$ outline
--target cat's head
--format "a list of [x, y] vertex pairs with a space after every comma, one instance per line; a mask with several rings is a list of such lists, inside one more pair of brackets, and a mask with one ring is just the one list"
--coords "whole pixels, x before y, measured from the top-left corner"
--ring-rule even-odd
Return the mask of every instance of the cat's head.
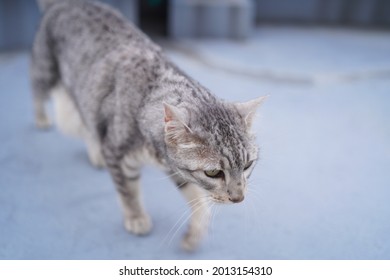
[[223, 203], [240, 202], [244, 199], [247, 186], [247, 181], [254, 167], [258, 157], [258, 148], [255, 142], [254, 136], [250, 131], [256, 110], [266, 97], [261, 97], [248, 102], [232, 104], [221, 102], [192, 107], [177, 107], [164, 103], [165, 117], [165, 140], [168, 158], [171, 168], [181, 176], [183, 180], [197, 184], [206, 190], [214, 201]]

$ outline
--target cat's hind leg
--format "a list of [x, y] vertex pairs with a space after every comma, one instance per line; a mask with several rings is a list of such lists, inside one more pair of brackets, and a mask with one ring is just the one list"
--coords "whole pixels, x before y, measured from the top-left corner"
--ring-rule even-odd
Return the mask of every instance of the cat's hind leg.
[[102, 168], [106, 167], [106, 165], [102, 154], [100, 142], [94, 138], [88, 131], [84, 137], [83, 137], [85, 141], [87, 149], [88, 156], [90, 161], [92, 165], [98, 168]]
[[67, 135], [83, 139], [85, 142], [89, 159], [92, 165], [96, 167], [101, 168], [105, 166], [104, 160], [102, 155], [99, 141], [93, 137], [92, 133], [86, 128], [84, 123], [76, 106], [70, 95], [67, 91], [63, 85], [59, 84], [52, 89], [52, 95], [54, 103], [55, 118], [56, 124], [60, 131], [66, 135]]
[[30, 69], [31, 86], [33, 93], [33, 102], [35, 114], [35, 123], [38, 128], [45, 129], [51, 126], [51, 122], [45, 109], [45, 105], [49, 98], [51, 89], [55, 86], [59, 79], [59, 75], [56, 61], [52, 53], [52, 49], [48, 44], [46, 29], [41, 26], [36, 35], [32, 51], [32, 55]]
[[40, 97], [34, 99], [35, 122], [36, 127], [43, 130], [46, 129], [50, 128], [52, 124], [47, 114], [45, 106], [46, 104], [46, 98], [42, 98]]
[[58, 84], [57, 86], [53, 88], [51, 92], [53, 100], [55, 118], [55, 122], [58, 128], [63, 134], [74, 137], [79, 138], [84, 138], [86, 133], [84, 125], [80, 115], [70, 95], [62, 84]]

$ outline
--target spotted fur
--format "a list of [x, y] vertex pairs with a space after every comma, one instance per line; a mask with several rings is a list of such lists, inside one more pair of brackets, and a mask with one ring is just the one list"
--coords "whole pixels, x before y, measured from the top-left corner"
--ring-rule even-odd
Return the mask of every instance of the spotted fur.
[[[194, 212], [186, 235], [183, 241], [183, 247], [190, 250], [196, 247], [207, 228], [208, 198], [221, 203], [239, 202], [243, 200], [246, 188], [246, 181], [253, 169], [258, 153], [250, 127], [255, 111], [264, 98], [260, 98], [244, 103], [232, 104], [219, 99], [208, 90], [183, 72], [167, 58], [159, 47], [114, 9], [97, 2], [41, 0], [40, 4], [44, 12], [32, 49], [31, 77], [37, 126], [43, 128], [49, 126], [50, 122], [44, 109], [44, 103], [50, 96], [53, 89], [57, 89], [54, 100], [60, 116], [57, 121], [60, 129], [65, 126], [64, 133], [71, 131], [85, 140], [91, 161], [94, 165], [107, 167], [115, 183], [124, 211], [126, 229], [135, 234], [147, 234], [151, 228], [151, 220], [144, 209], [140, 196], [140, 170], [143, 165], [152, 162], [158, 165], [171, 176], [189, 202]], [[77, 122], [77, 129], [69, 129], [69, 120], [62, 111]], [[219, 169], [218, 177], [212, 178], [204, 172]]]

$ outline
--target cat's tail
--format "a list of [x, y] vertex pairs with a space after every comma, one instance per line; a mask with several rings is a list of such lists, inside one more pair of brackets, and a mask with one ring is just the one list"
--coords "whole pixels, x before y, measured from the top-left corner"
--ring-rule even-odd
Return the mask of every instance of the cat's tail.
[[37, 0], [39, 8], [40, 8], [41, 12], [43, 12], [43, 13], [52, 5], [57, 2], [60, 2], [60, 0]]

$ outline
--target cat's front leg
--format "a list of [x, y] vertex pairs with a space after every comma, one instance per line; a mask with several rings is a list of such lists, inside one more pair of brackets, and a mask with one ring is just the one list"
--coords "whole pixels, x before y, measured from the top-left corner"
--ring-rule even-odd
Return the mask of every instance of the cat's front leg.
[[126, 178], [126, 181], [124, 185], [125, 192], [119, 192], [122, 206], [124, 214], [124, 224], [127, 231], [134, 234], [139, 235], [143, 235], [147, 234], [151, 231], [152, 225], [151, 219], [144, 209], [140, 196], [140, 182], [139, 178], [135, 179], [130, 178]]
[[192, 251], [196, 249], [207, 232], [208, 230], [210, 215], [208, 197], [204, 190], [195, 184], [189, 183], [178, 185], [178, 186], [188, 203], [191, 208], [191, 217], [187, 232], [185, 234], [181, 244], [183, 249], [188, 251]]
[[152, 227], [151, 219], [144, 209], [141, 197], [140, 186], [140, 167], [129, 165], [126, 160], [119, 160], [111, 151], [107, 151], [107, 149], [103, 149], [106, 164], [116, 185], [123, 211], [125, 228], [131, 233], [138, 235], [144, 235], [149, 233]]

